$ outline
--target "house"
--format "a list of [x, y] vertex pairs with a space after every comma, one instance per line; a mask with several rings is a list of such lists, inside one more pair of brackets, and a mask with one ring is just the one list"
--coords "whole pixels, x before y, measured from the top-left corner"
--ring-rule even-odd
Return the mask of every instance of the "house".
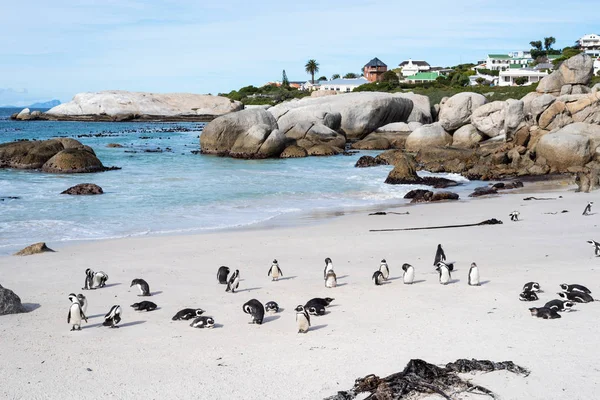
[[479, 84], [478, 80], [481, 78], [488, 84], [492, 86], [496, 86], [498, 85], [499, 77], [485, 74], [482, 74], [478, 72], [474, 75], [469, 76], [470, 84], [470, 86], [478, 86]]
[[591, 55], [600, 56], [600, 36], [595, 34], [587, 34], [580, 38], [577, 42], [578, 46], [586, 53]]
[[427, 62], [423, 61], [412, 61], [410, 58], [408, 61], [404, 61], [398, 65], [400, 66], [402, 72], [402, 75], [406, 77], [410, 76], [415, 75], [420, 72], [428, 72], [431, 67]]
[[319, 90], [328, 90], [340, 92], [350, 92], [359, 86], [369, 83], [369, 80], [363, 77], [348, 79], [340, 78], [328, 81], [324, 81], [320, 82]]
[[300, 90], [305, 91], [312, 91], [319, 90], [322, 83], [327, 82], [326, 80], [315, 81], [314, 85], [311, 80], [302, 83], [299, 87]]
[[411, 76], [404, 76], [403, 80], [401, 81], [404, 83], [420, 83], [435, 82], [438, 77], [440, 76], [440, 72], [419, 72]]
[[500, 71], [499, 75], [499, 79], [498, 86], [518, 86], [516, 80], [521, 77], [527, 77], [527, 82], [522, 86], [527, 86], [540, 81], [544, 77], [548, 75], [548, 71], [541, 71], [530, 68], [522, 68], [519, 67], [515, 68], [511, 68], [504, 70]]
[[524, 51], [517, 51], [515, 52], [511, 52], [507, 54], [488, 54], [486, 61], [486, 68], [492, 70], [497, 70], [501, 71], [516, 67], [521, 68], [525, 68], [529, 66], [529, 64], [533, 62], [530, 52]]
[[600, 71], [600, 57], [597, 57], [594, 61], [593, 67], [594, 75], [597, 77]]
[[376, 57], [367, 63], [363, 68], [363, 74], [366, 79], [370, 82], [374, 82], [380, 80], [383, 73], [387, 72], [387, 65], [380, 60]]

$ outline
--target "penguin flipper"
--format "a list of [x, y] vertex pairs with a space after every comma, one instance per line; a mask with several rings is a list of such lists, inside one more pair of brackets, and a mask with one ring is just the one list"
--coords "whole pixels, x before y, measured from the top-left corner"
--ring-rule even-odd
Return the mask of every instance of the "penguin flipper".
[[277, 267], [278, 271], [280, 276], [283, 276], [283, 274], [280, 268], [279, 267], [278, 265]]
[[71, 310], [69, 309], [67, 320], [67, 323], [70, 323], [71, 317]]

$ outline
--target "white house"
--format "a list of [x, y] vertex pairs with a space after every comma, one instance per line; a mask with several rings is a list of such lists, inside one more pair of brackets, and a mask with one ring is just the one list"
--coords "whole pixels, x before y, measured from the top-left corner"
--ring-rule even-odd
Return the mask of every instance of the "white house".
[[359, 86], [370, 82], [364, 77], [355, 78], [349, 79], [340, 78], [332, 80], [320, 82], [319, 90], [330, 90], [340, 92], [350, 92]]
[[521, 77], [525, 77], [529, 80], [522, 86], [527, 86], [540, 81], [544, 77], [548, 75], [548, 72], [544, 71], [535, 70], [530, 68], [510, 68], [499, 73], [499, 79], [498, 86], [517, 86], [516, 79]]
[[410, 58], [408, 61], [404, 61], [399, 64], [403, 77], [407, 77], [415, 75], [420, 72], [427, 72], [431, 69], [430, 64], [424, 61], [412, 61]]
[[600, 57], [597, 57], [594, 61], [593, 68], [594, 66], [594, 75], [597, 76], [600, 70]]
[[595, 34], [587, 34], [580, 38], [577, 42], [578, 45], [585, 53], [600, 56], [600, 36]]
[[498, 86], [499, 77], [495, 76], [478, 73], [474, 74], [476, 75], [469, 76], [470, 84], [472, 86], [477, 86], [480, 84], [476, 81], [480, 78], [484, 79], [485, 81], [486, 82], [494, 86]]
[[533, 62], [530, 52], [526, 51], [517, 51], [506, 54], [488, 54], [486, 61], [486, 68], [492, 70], [497, 70], [501, 71], [517, 67], [522, 68], [526, 68], [529, 64]]

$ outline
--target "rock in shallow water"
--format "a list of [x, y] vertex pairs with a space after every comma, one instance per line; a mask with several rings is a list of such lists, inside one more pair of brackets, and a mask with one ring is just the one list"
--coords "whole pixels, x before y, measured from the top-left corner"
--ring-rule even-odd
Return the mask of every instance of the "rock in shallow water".
[[389, 165], [388, 162], [383, 159], [378, 158], [370, 156], [361, 156], [357, 162], [356, 161], [355, 167], [360, 168], [361, 168], [384, 165]]
[[48, 248], [44, 242], [40, 242], [29, 246], [25, 248], [14, 254], [16, 256], [24, 256], [42, 253], [45, 252], [53, 252], [55, 251], [49, 248]]
[[78, 195], [94, 195], [103, 194], [103, 189], [99, 186], [95, 184], [87, 183], [79, 184], [71, 187], [61, 193], [61, 194]]
[[0, 315], [14, 314], [27, 312], [27, 310], [22, 304], [19, 296], [15, 294], [12, 290], [5, 288], [0, 285]]

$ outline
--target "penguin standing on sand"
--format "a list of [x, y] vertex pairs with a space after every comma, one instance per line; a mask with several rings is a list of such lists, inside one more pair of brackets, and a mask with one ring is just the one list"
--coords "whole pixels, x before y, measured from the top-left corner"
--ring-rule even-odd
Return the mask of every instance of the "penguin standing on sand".
[[94, 271], [89, 268], [87, 268], [85, 272], [86, 277], [85, 279], [84, 288], [83, 286], [82, 290], [91, 290], [93, 289], [93, 285]]
[[78, 299], [76, 295], [72, 293], [68, 297], [72, 304], [70, 306], [67, 320], [68, 324], [72, 325], [71, 331], [76, 331], [74, 330], [81, 331], [81, 323], [82, 319], [88, 322], [87, 318]]
[[333, 270], [329, 270], [326, 275], [325, 280], [325, 287], [329, 288], [333, 288], [337, 286], [337, 280], [335, 272]]
[[588, 240], [587, 243], [589, 243], [593, 245], [594, 246], [594, 250], [595, 254], [597, 257], [600, 256], [600, 243], [593, 240]]
[[243, 311], [248, 314], [252, 316], [251, 324], [256, 324], [261, 325], [263, 321], [264, 317], [265, 309], [262, 303], [256, 299], [251, 299], [243, 305]]
[[590, 215], [592, 208], [593, 202], [588, 202], [588, 203], [585, 208], [582, 214], [583, 215], [585, 216]]
[[95, 272], [89, 268], [85, 270], [86, 277], [84, 286], [81, 290], [90, 290], [104, 287], [108, 279], [108, 275], [102, 271]]
[[107, 281], [109, 277], [106, 273], [102, 271], [99, 271], [94, 274], [94, 285], [99, 288], [103, 288], [106, 284], [106, 280]]
[[385, 281], [385, 280], [381, 271], [377, 270], [379, 271], [375, 271], [372, 277], [372, 279], [377, 286], [382, 285]]
[[388, 280], [389, 278], [389, 267], [385, 259], [382, 259], [379, 268], [379, 270], [382, 274], [384, 280]]
[[239, 276], [239, 270], [235, 270], [234, 272], [229, 279], [227, 284], [226, 291], [227, 292], [235, 293], [235, 290], [238, 288], [240, 279]]
[[279, 279], [279, 277], [283, 276], [281, 269], [280, 270], [278, 262], [275, 258], [272, 263], [271, 267], [269, 268], [268, 275], [266, 276], [270, 276], [272, 277], [272, 281], [275, 281]]
[[446, 261], [446, 256], [443, 249], [441, 244], [438, 244], [437, 248], [433, 265], [437, 267], [438, 263]]
[[82, 310], [84, 314], [87, 312], [88, 302], [86, 297], [82, 294], [78, 294], [77, 297], [78, 300], [81, 306]]
[[140, 291], [140, 295], [138, 296], [151, 296], [151, 295], [148, 283], [143, 279], [141, 279], [137, 278], [137, 279], [132, 280], [130, 287], [132, 287], [136, 285]]
[[468, 279], [468, 284], [471, 286], [480, 286], [480, 279], [478, 266], [473, 262], [471, 265], [469, 272]]
[[446, 285], [450, 282], [451, 278], [451, 271], [449, 267], [446, 263], [442, 262], [438, 262], [436, 269], [439, 273], [439, 280], [440, 284], [445, 285]]
[[117, 324], [121, 321], [121, 307], [118, 305], [113, 305], [109, 311], [105, 316], [104, 319], [103, 326], [107, 326], [111, 328], [118, 328]]
[[296, 312], [296, 320], [298, 328], [298, 333], [306, 333], [309, 329], [311, 325], [310, 322], [310, 317], [305, 309], [303, 305], [298, 305], [295, 310]]
[[325, 260], [324, 277], [325, 281], [327, 279], [327, 275], [329, 271], [333, 271], [333, 266], [331, 258], [327, 257]]
[[519, 211], [514, 211], [509, 214], [511, 221], [515, 222], [518, 221], [519, 221], [519, 217], [520, 215]]
[[172, 318], [173, 321], [178, 320], [187, 320], [199, 317], [206, 311], [200, 308], [196, 309], [189, 308], [185, 308], [176, 313]]
[[403, 280], [404, 284], [412, 284], [414, 281], [415, 273], [414, 268], [411, 264], [406, 263], [402, 266], [403, 272], [404, 270], [403, 276]]
[[229, 268], [225, 266], [221, 266], [218, 270], [217, 275], [218, 282], [221, 284], [227, 284], [227, 278], [229, 274], [230, 270]]

